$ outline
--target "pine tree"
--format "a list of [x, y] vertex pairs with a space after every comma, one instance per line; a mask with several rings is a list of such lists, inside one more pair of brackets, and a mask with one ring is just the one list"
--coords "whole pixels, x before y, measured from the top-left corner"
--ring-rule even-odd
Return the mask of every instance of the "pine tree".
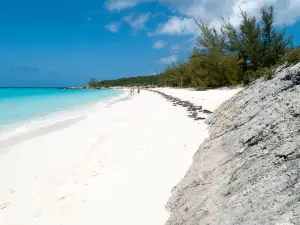
[[268, 67], [276, 64], [279, 60], [287, 51], [287, 49], [291, 46], [292, 42], [292, 37], [286, 37], [284, 28], [281, 32], [277, 32], [275, 28], [274, 27], [274, 10], [272, 6], [268, 7], [265, 7], [261, 9], [261, 20], [262, 28], [261, 39], [263, 46], [263, 66], [267, 66]]

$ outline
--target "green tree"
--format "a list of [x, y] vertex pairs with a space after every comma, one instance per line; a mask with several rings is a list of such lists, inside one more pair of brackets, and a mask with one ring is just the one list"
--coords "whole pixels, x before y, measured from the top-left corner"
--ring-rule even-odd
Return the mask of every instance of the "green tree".
[[224, 33], [218, 33], [214, 27], [210, 28], [205, 24], [201, 22], [196, 22], [201, 31], [201, 35], [197, 39], [198, 43], [202, 49], [200, 54], [196, 51], [192, 57], [192, 59], [199, 67], [197, 70], [197, 77], [196, 82], [201, 85], [211, 87], [215, 87], [227, 85], [236, 85], [239, 81], [240, 74], [242, 71], [242, 63], [243, 61], [239, 59], [239, 57], [227, 51], [226, 50], [226, 46]]
[[262, 44], [260, 40], [261, 34], [261, 30], [259, 25], [257, 22], [255, 17], [249, 17], [246, 12], [241, 11], [241, 16], [242, 20], [238, 32], [236, 29], [230, 22], [222, 18], [222, 33], [228, 38], [227, 47], [228, 51], [238, 55], [244, 62], [244, 70], [252, 69], [256, 69], [260, 67], [260, 64], [262, 55]]
[[241, 21], [240, 25], [236, 27], [222, 17], [222, 24], [220, 32], [204, 23], [195, 21], [202, 34], [197, 37], [197, 45], [190, 54], [187, 61], [181, 61], [168, 65], [163, 72], [155, 76], [148, 76], [125, 78], [103, 81], [98, 82], [94, 80], [89, 81], [90, 86], [104, 87], [119, 86], [154, 85], [185, 87], [216, 87], [228, 85], [236, 85], [242, 82], [247, 83], [261, 76], [265, 76], [271, 78], [273, 74], [273, 65], [288, 61], [291, 65], [300, 61], [300, 52], [299, 48], [292, 48], [293, 37], [286, 37], [284, 29], [280, 30], [274, 28], [274, 10], [272, 6], [261, 8], [261, 19], [258, 21], [255, 17], [249, 16], [246, 12], [240, 11]]
[[204, 47], [204, 49], [203, 53], [210, 54], [214, 53], [212, 52], [217, 52], [221, 54], [222, 54], [225, 49], [225, 38], [223, 34], [219, 34], [215, 28], [213, 27], [211, 28], [206, 24], [202, 22], [199, 22], [195, 21], [197, 25], [201, 31], [201, 35], [197, 37], [197, 43], [202, 47]]
[[222, 31], [228, 40], [226, 48], [231, 52], [237, 55], [244, 60], [244, 70], [256, 70], [263, 67], [269, 67], [276, 64], [281, 57], [285, 54], [292, 43], [292, 37], [286, 37], [284, 28], [282, 31], [277, 31], [274, 27], [274, 10], [272, 6], [268, 7], [261, 8], [261, 20], [259, 24], [255, 17], [249, 17], [246, 12], [241, 11], [241, 16], [242, 20], [238, 29], [233, 26], [229, 21], [222, 18]]
[[92, 88], [93, 88], [97, 87], [97, 83], [96, 79], [92, 78], [91, 78], [88, 83], [88, 86]]
[[269, 67], [276, 64], [279, 60], [287, 51], [292, 45], [292, 36], [288, 37], [286, 37], [285, 33], [285, 29], [278, 33], [274, 27], [274, 10], [272, 6], [269, 7], [265, 7], [261, 9], [261, 16], [262, 16], [261, 20], [262, 28], [261, 39], [263, 46], [263, 66], [265, 66]]

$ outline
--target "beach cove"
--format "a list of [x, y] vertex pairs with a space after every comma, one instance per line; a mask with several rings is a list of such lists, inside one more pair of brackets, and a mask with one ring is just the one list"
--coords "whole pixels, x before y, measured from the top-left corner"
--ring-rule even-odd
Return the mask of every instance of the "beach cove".
[[[56, 125], [47, 129], [37, 130], [31, 133], [29, 138], [1, 140], [0, 147], [0, 175], [2, 179], [0, 190], [0, 224], [7, 225], [23, 224], [28, 225], [41, 224], [45, 225], [60, 224], [68, 225], [85, 224], [98, 224], [113, 225], [117, 224], [140, 225], [164, 224], [170, 215], [165, 209], [165, 205], [171, 194], [172, 187], [182, 179], [192, 162], [193, 155], [203, 140], [209, 136], [205, 120], [196, 120], [189, 117], [186, 108], [179, 106], [175, 106], [157, 93], [142, 90], [141, 94], [128, 97], [127, 91], [118, 99], [107, 101], [105, 106], [94, 107], [92, 111], [82, 116], [79, 111], [74, 119]], [[241, 89], [227, 89], [203, 91], [197, 91], [178, 89], [159, 88], [155, 90], [213, 111]]]

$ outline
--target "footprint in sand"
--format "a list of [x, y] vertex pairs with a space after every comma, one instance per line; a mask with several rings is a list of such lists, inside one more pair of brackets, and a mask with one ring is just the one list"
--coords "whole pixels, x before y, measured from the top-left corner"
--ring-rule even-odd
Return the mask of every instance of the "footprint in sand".
[[56, 199], [60, 201], [67, 199], [66, 198], [68, 197], [66, 196], [62, 196]]
[[2, 210], [8, 207], [9, 203], [5, 202], [7, 203], [0, 204], [0, 210]]
[[100, 173], [96, 172], [91, 175], [94, 177], [95, 177], [99, 175], [99, 174]]

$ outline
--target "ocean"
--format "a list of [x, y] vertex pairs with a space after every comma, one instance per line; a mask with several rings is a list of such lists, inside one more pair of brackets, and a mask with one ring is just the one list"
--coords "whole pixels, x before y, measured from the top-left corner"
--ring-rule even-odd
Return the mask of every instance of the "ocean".
[[118, 90], [94, 90], [74, 89], [70, 90], [53, 88], [0, 88], [0, 131], [2, 131], [9, 127], [20, 125], [44, 118], [57, 112], [68, 110], [78, 109], [82, 106], [103, 101], [119, 95], [124, 91]]

